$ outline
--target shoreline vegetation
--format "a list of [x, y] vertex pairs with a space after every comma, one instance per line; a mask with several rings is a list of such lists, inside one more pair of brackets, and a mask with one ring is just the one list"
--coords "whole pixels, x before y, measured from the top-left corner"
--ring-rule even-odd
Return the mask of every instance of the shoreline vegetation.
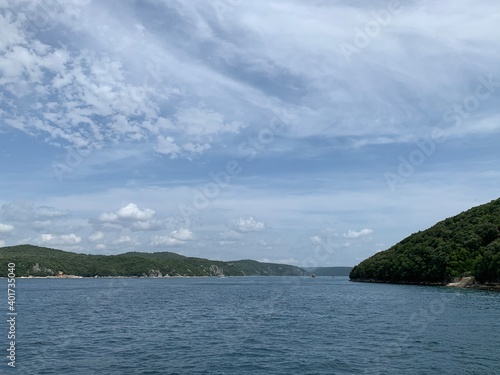
[[[131, 252], [115, 255], [101, 255], [76, 253], [30, 245], [19, 245], [0, 248], [0, 264], [12, 263], [16, 264], [16, 277], [48, 277], [53, 278], [100, 277], [157, 277], [220, 276], [302, 276], [310, 274], [300, 267], [285, 264], [263, 263], [252, 260], [242, 260], [226, 262], [201, 258], [189, 257], [170, 252], [143, 253], [139, 252]], [[7, 266], [0, 268], [0, 276], [6, 276]]]
[[120, 278], [157, 278], [180, 277], [213, 277], [246, 276], [311, 276], [314, 271], [326, 276], [347, 276], [353, 267], [321, 267], [308, 270], [292, 265], [272, 263], [264, 263], [252, 260], [224, 261], [211, 260], [202, 258], [188, 257], [170, 252], [143, 253], [139, 252], [131, 252], [115, 255], [100, 255], [76, 253], [30, 245], [19, 245], [0, 248], [0, 264], [4, 265], [0, 270], [0, 277], [6, 277], [7, 264], [12, 263], [16, 264], [16, 278], [103, 278], [107, 277]]
[[349, 276], [351, 281], [440, 286], [494, 290], [500, 290], [500, 198], [485, 204], [474, 207], [457, 215], [439, 222], [429, 229], [412, 234], [387, 250], [379, 252], [354, 267]]
[[[160, 279], [183, 278], [220, 278], [221, 276], [210, 275], [208, 276], [183, 276], [185, 275], [167, 276], [169, 275], [158, 277], [160, 276], [97, 276], [91, 277], [87, 276], [67, 275], [63, 275], [61, 276], [16, 276], [15, 279]], [[240, 275], [238, 276], [224, 276], [224, 278], [264, 277], [272, 277], [267, 275], [246, 275], [242, 276]], [[296, 275], [293, 277], [303, 277], [310, 278], [312, 275]], [[0, 279], [5, 279], [8, 277], [0, 276]], [[331, 276], [316, 276], [319, 277], [324, 277], [331, 278]], [[347, 276], [334, 276], [337, 277], [349, 277]], [[275, 276], [276, 277], [283, 277], [281, 276]]]

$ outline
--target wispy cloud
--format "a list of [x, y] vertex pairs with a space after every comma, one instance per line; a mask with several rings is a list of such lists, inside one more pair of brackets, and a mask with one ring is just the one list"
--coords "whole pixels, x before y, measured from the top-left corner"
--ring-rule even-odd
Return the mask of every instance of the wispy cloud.
[[238, 219], [232, 221], [231, 225], [234, 230], [239, 233], [257, 232], [262, 231], [265, 229], [265, 224], [261, 222], [256, 221], [252, 216], [246, 218], [242, 217]]
[[0, 223], [0, 233], [8, 233], [13, 231], [14, 230], [14, 226], [13, 225]]
[[189, 241], [193, 239], [193, 233], [189, 229], [185, 229], [181, 228], [180, 230], [172, 231], [169, 235], [165, 236], [154, 236], [151, 241], [151, 245], [156, 247], [161, 246], [178, 246], [186, 244], [186, 241]]
[[364, 228], [363, 230], [357, 231], [349, 229], [347, 233], [343, 233], [345, 234], [343, 236], [347, 238], [355, 239], [369, 236], [373, 234], [373, 230], [368, 228]]
[[[500, 77], [497, 73], [500, 12], [495, 3], [472, 3], [462, 0], [400, 2], [398, 10], [390, 9], [388, 3], [361, 1], [305, 2], [297, 0], [256, 2], [177, 2], [157, 0], [147, 2], [74, 0], [19, 1], [3, 0], [0, 12], [0, 147], [1, 244], [13, 244], [23, 240], [80, 251], [110, 252], [180, 247], [192, 255], [229, 258], [248, 257], [300, 261], [332, 235], [326, 228], [335, 228], [339, 234], [329, 262], [352, 262], [378, 249], [380, 243], [389, 244], [448, 215], [497, 196]], [[402, 159], [408, 160], [438, 128], [447, 141], [436, 145], [393, 192], [388, 187], [383, 174], [396, 173]], [[193, 208], [198, 193], [219, 188], [203, 209]], [[239, 171], [220, 187], [213, 176], [225, 176], [229, 163], [237, 163]], [[358, 49], [346, 59], [344, 45]], [[191, 208], [188, 226], [185, 207]]]

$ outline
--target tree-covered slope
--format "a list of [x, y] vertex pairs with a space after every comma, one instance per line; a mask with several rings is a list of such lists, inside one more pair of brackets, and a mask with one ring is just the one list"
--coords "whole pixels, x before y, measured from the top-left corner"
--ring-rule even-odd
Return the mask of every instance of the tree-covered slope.
[[219, 275], [234, 276], [267, 275], [272, 276], [295, 276], [307, 274], [304, 270], [298, 267], [287, 265], [255, 262], [249, 260], [230, 262], [216, 261], [199, 258], [192, 258], [169, 252], [149, 253], [131, 252], [118, 255], [94, 255], [80, 254], [30, 245], [20, 245], [0, 248], [0, 276], [6, 277], [7, 271], [7, 264], [11, 262], [16, 264], [16, 276], [56, 276], [60, 271], [67, 275], [74, 275], [87, 277], [102, 276], [158, 276], [163, 275], [178, 276], [215, 276]]
[[387, 250], [380, 252], [365, 260], [355, 267], [350, 274], [351, 280], [371, 280], [393, 282], [428, 283], [444, 283], [456, 277], [467, 275], [475, 276], [479, 282], [500, 282], [500, 198], [489, 203], [475, 207], [458, 215], [444, 220], [426, 230], [411, 235]]

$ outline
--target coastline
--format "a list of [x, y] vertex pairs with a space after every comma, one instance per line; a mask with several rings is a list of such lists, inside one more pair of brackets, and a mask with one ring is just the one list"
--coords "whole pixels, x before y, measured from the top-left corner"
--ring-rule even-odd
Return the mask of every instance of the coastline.
[[[184, 276], [180, 275], [172, 276], [164, 276], [160, 277], [156, 276], [89, 276], [65, 275], [61, 277], [57, 276], [20, 276], [15, 279], [114, 279], [118, 278], [123, 279], [123, 278], [130, 279], [154, 279], [175, 278], [220, 278], [217, 276]], [[0, 279], [7, 278], [5, 277], [0, 277]], [[232, 276], [230, 277], [239, 277], [239, 276]], [[241, 278], [246, 276], [240, 276]]]
[[[223, 278], [246, 277], [303, 277], [310, 278], [310, 275], [244, 275], [226, 276], [222, 277], [214, 275], [192, 275], [158, 276], [88, 276], [66, 275], [61, 276], [16, 276], [15, 279], [119, 279], [159, 279], [182, 278]], [[1, 276], [0, 275], [0, 279], [6, 279], [9, 277]]]

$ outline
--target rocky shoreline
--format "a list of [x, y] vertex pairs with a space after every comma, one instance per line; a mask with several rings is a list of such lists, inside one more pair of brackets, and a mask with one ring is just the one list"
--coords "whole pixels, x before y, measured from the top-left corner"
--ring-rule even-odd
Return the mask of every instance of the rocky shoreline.
[[462, 288], [468, 288], [486, 290], [493, 290], [500, 291], [500, 283], [486, 283], [482, 284], [478, 282], [472, 275], [468, 277], [464, 277], [457, 279], [450, 283], [446, 284], [447, 287]]

